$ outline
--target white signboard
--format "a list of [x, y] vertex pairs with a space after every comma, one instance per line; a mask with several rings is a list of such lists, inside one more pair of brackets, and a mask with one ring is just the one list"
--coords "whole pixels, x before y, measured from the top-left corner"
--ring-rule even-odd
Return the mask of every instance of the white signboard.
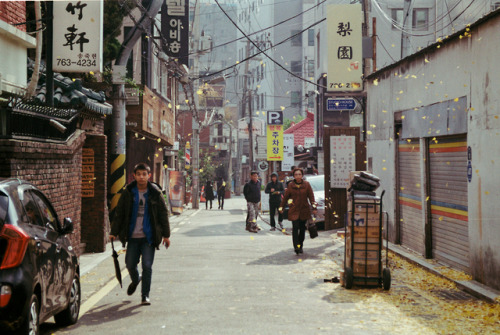
[[292, 134], [284, 134], [283, 137], [283, 147], [284, 155], [281, 167], [282, 171], [291, 171], [292, 167], [294, 164], [294, 135]]
[[342, 91], [360, 91], [363, 89], [362, 84], [362, 77], [363, 73], [362, 64], [362, 9], [360, 4], [354, 4], [350, 5], [328, 5], [327, 11], [328, 51], [327, 86], [327, 90], [331, 92]]
[[[265, 134], [265, 122], [257, 118], [253, 118], [252, 121], [252, 127], [253, 131], [252, 136], [253, 136], [255, 141], [255, 136], [259, 135], [264, 136]], [[245, 119], [240, 119], [238, 122], [238, 133], [239, 139], [248, 139], [249, 137], [249, 127], [248, 120], [247, 118]]]
[[356, 164], [355, 149], [355, 136], [330, 136], [330, 179], [331, 188], [349, 188], [350, 184], [350, 171], [355, 171]]
[[305, 137], [304, 140], [304, 148], [310, 148], [315, 146], [315, 138], [313, 137]]
[[53, 8], [54, 16], [53, 23], [54, 27], [53, 42], [53, 70], [63, 72], [87, 72], [94, 71], [98, 72], [102, 71], [103, 11], [103, 0], [90, 0], [88, 1], [53, 1], [54, 10]]
[[254, 159], [259, 160], [266, 160], [267, 158], [267, 137], [265, 136], [256, 136], [257, 138], [256, 143], [257, 141], [257, 149], [255, 153]]

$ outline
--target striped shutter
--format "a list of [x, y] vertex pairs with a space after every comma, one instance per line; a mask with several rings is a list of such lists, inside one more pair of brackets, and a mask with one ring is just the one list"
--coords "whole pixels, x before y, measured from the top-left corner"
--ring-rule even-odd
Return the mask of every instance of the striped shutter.
[[432, 241], [433, 258], [453, 267], [469, 272], [469, 238], [468, 234], [467, 163], [467, 141], [465, 137], [439, 138], [429, 144], [431, 203]]
[[424, 235], [422, 196], [420, 184], [421, 182], [421, 170], [420, 165], [421, 157], [419, 139], [409, 141], [400, 141], [398, 147], [398, 174], [399, 178], [398, 183], [399, 187], [398, 202], [399, 208], [400, 236], [401, 244], [423, 255], [425, 250]]

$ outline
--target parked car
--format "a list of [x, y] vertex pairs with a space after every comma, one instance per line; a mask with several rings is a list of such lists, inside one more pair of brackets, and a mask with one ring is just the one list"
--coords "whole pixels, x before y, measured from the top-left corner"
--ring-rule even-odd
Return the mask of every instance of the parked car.
[[[324, 179], [324, 175], [304, 175], [304, 180], [307, 180], [311, 185], [317, 205], [316, 223], [319, 229], [324, 229], [325, 211], [325, 200]], [[283, 216], [284, 214], [284, 219], [288, 219], [288, 205], [285, 205], [284, 211]], [[286, 182], [285, 185], [286, 188]]]
[[75, 324], [79, 315], [81, 299], [81, 290], [79, 276], [79, 262], [67, 235], [73, 231], [73, 224], [69, 218], [65, 218], [61, 224], [53, 207], [41, 191], [34, 186], [18, 179], [0, 179], [0, 333], [13, 332], [24, 334], [39, 334], [39, 325], [53, 316], [57, 324], [63, 326]]
[[305, 175], [303, 180], [307, 180], [310, 183], [313, 190], [314, 195], [317, 206], [316, 223], [319, 229], [324, 229], [325, 213], [325, 194], [324, 175]]

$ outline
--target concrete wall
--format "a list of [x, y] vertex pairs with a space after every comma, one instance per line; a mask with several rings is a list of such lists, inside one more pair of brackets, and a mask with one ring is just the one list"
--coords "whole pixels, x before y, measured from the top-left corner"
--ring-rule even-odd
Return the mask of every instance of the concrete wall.
[[[367, 148], [369, 168], [382, 179], [381, 189], [386, 189], [385, 209], [389, 212], [392, 232], [395, 226], [395, 207], [397, 203], [396, 176], [396, 143], [394, 127], [395, 114], [402, 111], [420, 113], [425, 125], [425, 110], [430, 105], [465, 97], [468, 110], [464, 111], [467, 121], [467, 143], [472, 150], [472, 179], [468, 186], [468, 216], [471, 272], [475, 280], [498, 289], [500, 288], [500, 226], [497, 219], [498, 215], [497, 202], [500, 196], [500, 159], [500, 100], [499, 96], [500, 74], [495, 57], [500, 51], [500, 12], [496, 11], [481, 22], [470, 26], [469, 30], [460, 31], [443, 42], [432, 45], [420, 52], [392, 66], [381, 70], [368, 78], [368, 132]], [[447, 130], [440, 129], [428, 119], [427, 137], [443, 136]]]

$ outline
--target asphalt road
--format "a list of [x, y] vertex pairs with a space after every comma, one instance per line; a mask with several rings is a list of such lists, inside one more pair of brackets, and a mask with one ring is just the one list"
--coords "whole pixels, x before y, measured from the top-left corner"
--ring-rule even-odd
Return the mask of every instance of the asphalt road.
[[[233, 334], [442, 334], [437, 328], [441, 323], [432, 308], [439, 309], [440, 301], [409, 283], [402, 273], [388, 292], [380, 288], [347, 290], [338, 284], [325, 283], [323, 279], [338, 276], [343, 259], [343, 241], [331, 232], [319, 231], [319, 237], [313, 240], [306, 236], [303, 255], [297, 256], [293, 250], [291, 236], [278, 231], [270, 232], [267, 224], [259, 220], [262, 230], [256, 234], [244, 231], [245, 201], [239, 197], [226, 200], [225, 210], [204, 210], [192, 211], [180, 217], [172, 226], [171, 248], [158, 251], [155, 258], [150, 306], [140, 306], [140, 287], [132, 297], [125, 295], [130, 279], [124, 271], [124, 285], [121, 290], [114, 278], [110, 259], [81, 279], [84, 301], [79, 322], [71, 327], [59, 329], [51, 322], [42, 325], [42, 334]], [[291, 224], [286, 221], [287, 233], [290, 234]], [[437, 321], [433, 329], [429, 321]], [[119, 258], [123, 263], [125, 257], [121, 254]]]

